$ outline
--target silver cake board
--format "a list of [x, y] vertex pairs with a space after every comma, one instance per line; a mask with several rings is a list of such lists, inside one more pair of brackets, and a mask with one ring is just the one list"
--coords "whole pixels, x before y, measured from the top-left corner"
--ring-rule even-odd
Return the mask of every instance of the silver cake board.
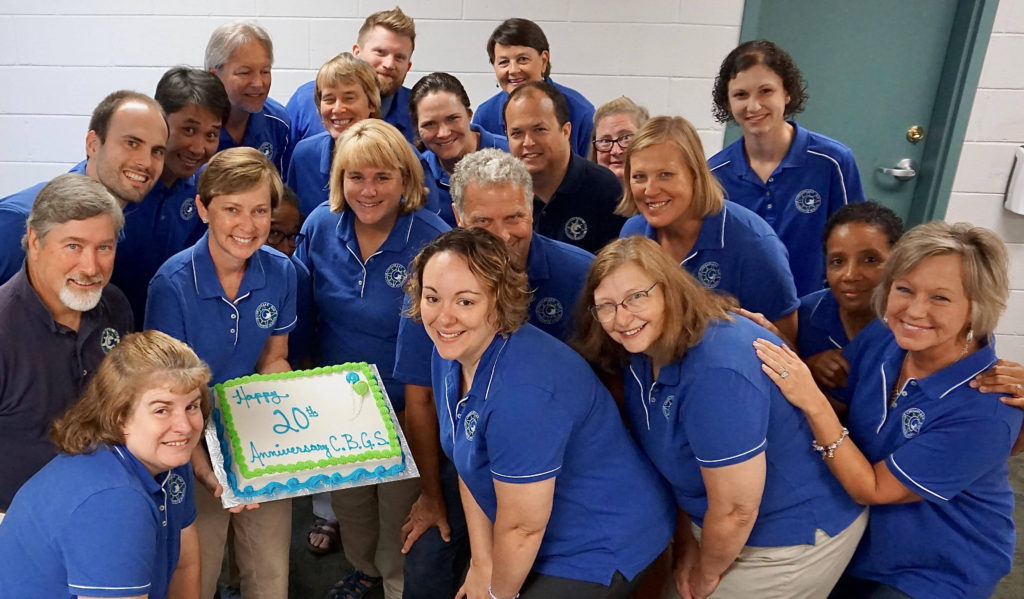
[[[405, 460], [406, 467], [404, 471], [384, 481], [370, 478], [366, 478], [333, 485], [328, 483], [315, 488], [307, 488], [293, 491], [284, 490], [250, 499], [244, 499], [237, 496], [227, 482], [227, 474], [224, 467], [224, 458], [214, 419], [220, 415], [216, 394], [211, 390], [214, 407], [214, 411], [205, 429], [205, 438], [216, 478], [223, 489], [223, 493], [220, 498], [224, 509], [247, 504], [252, 504], [291, 498], [362, 486], [383, 484], [420, 477], [419, 472], [403, 432], [396, 418], [394, 409], [375, 364], [368, 364], [375, 376], [388, 408]], [[311, 470], [301, 476], [314, 476], [318, 470]], [[323, 473], [329, 473], [332, 468], [325, 468]]]

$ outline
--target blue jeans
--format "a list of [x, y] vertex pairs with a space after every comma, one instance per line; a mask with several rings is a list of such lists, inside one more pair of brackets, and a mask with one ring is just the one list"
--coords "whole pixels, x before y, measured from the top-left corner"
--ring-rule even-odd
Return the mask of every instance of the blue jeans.
[[915, 599], [909, 595], [896, 588], [877, 581], [862, 579], [847, 575], [843, 575], [829, 596], [829, 599]]
[[446, 543], [441, 537], [439, 530], [435, 527], [427, 531], [418, 539], [405, 557], [404, 566], [404, 584], [403, 599], [451, 599], [461, 586], [469, 562], [470, 552], [468, 532], [459, 492], [458, 477], [454, 464], [442, 454], [439, 456], [442, 493], [447, 506], [447, 517], [451, 532], [451, 541]]

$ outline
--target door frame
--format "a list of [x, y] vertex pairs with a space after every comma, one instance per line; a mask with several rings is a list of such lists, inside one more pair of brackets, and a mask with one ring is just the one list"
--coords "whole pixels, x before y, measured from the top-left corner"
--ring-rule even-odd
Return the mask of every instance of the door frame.
[[[962, 149], [983, 63], [994, 23], [998, 0], [959, 0], [954, 21], [930, 122], [930, 143], [926, 146], [919, 171], [922, 180], [915, 189], [907, 222], [907, 227], [944, 217]], [[740, 31], [740, 42], [757, 39], [762, 12], [772, 8], [771, 0], [746, 0]], [[741, 138], [742, 130], [736, 125], [730, 122], [725, 134], [725, 146]]]

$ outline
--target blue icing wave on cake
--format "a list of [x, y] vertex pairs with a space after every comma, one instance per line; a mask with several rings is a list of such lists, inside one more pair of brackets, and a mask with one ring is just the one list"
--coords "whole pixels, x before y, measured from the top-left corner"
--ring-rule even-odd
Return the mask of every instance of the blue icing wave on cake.
[[217, 431], [223, 457], [227, 481], [234, 494], [241, 499], [250, 499], [264, 497], [271, 497], [280, 492], [294, 492], [332, 487], [351, 482], [357, 482], [367, 479], [384, 479], [393, 477], [404, 471], [406, 467], [404, 451], [402, 455], [402, 461], [388, 468], [379, 465], [372, 471], [362, 467], [345, 476], [337, 472], [330, 475], [319, 474], [301, 482], [296, 478], [289, 479], [284, 483], [272, 482], [256, 490], [251, 484], [239, 489], [237, 476], [231, 469], [233, 462], [221, 419], [219, 408], [214, 407], [212, 414]]

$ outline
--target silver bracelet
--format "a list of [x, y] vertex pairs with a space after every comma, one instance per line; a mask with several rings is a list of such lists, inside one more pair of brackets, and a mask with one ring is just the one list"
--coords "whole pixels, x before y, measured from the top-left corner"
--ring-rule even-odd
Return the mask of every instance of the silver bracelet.
[[[490, 585], [488, 588], [489, 599], [500, 599], [493, 593], [492, 588]], [[519, 593], [517, 593], [512, 597], [508, 599], [518, 599], [519, 597]]]
[[834, 452], [843, 442], [848, 437], [849, 433], [848, 428], [844, 427], [843, 428], [839, 439], [827, 446], [819, 445], [816, 440], [812, 440], [811, 445], [813, 449], [821, 455], [823, 459], [829, 459], [834, 458]]

